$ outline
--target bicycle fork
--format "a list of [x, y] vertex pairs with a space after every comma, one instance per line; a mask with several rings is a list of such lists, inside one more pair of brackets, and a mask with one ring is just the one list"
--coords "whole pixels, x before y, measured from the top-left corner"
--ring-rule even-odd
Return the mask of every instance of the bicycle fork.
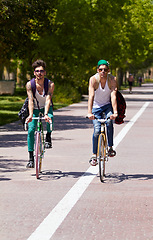
[[[103, 155], [101, 152], [101, 159], [98, 160], [102, 161], [104, 161], [102, 160], [107, 161], [108, 161], [108, 150], [107, 141], [106, 128], [103, 123], [102, 125], [101, 123], [101, 132], [104, 142], [103, 140], [104, 147], [103, 145], [104, 149]], [[99, 148], [98, 151], [99, 153]], [[99, 144], [98, 145], [99, 147]]]

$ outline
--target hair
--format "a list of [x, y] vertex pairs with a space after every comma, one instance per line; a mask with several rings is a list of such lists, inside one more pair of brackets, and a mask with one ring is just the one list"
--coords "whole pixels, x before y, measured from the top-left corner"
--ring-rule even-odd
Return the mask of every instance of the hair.
[[46, 63], [42, 60], [36, 60], [32, 65], [32, 66], [34, 69], [35, 71], [35, 68], [42, 66], [44, 69], [45, 71], [46, 67]]

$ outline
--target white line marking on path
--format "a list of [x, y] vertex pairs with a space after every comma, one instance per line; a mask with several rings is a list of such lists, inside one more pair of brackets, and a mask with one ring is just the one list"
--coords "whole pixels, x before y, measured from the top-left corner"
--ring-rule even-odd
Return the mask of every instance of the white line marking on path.
[[148, 106], [149, 104], [149, 102], [146, 102], [136, 114], [135, 116], [134, 114], [134, 116], [119, 133], [115, 138], [114, 141], [114, 149], [115, 149], [125, 136], [130, 129], [141, 115], [145, 110]]
[[[98, 172], [98, 166], [94, 167], [89, 167], [88, 169], [83, 175], [75, 184], [63, 198], [55, 207], [37, 228], [28, 239], [29, 240], [50, 240], [53, 235], [63, 221], [76, 203], [87, 188], [95, 176]], [[145, 110], [149, 104], [149, 102], [146, 102], [133, 118], [130, 121], [119, 133], [115, 138], [114, 141], [114, 147], [115, 149], [122, 140], [133, 125]]]

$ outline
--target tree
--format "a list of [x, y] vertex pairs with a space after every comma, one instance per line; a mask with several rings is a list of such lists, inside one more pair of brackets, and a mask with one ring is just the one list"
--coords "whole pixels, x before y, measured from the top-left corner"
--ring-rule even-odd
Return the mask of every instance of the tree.
[[96, 64], [99, 59], [105, 59], [109, 61], [111, 65], [111, 70], [115, 71], [117, 67], [122, 72], [130, 69], [132, 71], [152, 62], [153, 46], [153, 31], [152, 27], [153, 19], [153, 4], [151, 0], [65, 0], [13, 0], [0, 0], [0, 49], [1, 51], [0, 62], [9, 62], [12, 58], [21, 60], [22, 73], [27, 70], [31, 74], [31, 63], [38, 58], [43, 58], [47, 63], [49, 75], [54, 77], [58, 83], [63, 83], [75, 86], [79, 89], [88, 85], [88, 77], [96, 71]]

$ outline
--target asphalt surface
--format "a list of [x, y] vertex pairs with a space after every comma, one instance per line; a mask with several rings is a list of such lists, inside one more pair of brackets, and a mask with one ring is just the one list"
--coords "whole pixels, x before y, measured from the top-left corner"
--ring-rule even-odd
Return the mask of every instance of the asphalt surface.
[[126, 116], [124, 124], [120, 125], [114, 124], [114, 142], [117, 153], [116, 157], [110, 158], [106, 166], [106, 177], [104, 183], [101, 183], [98, 176], [98, 167], [90, 167], [88, 162], [91, 155], [91, 145], [93, 128], [91, 122], [85, 118], [87, 111], [87, 95], [83, 101], [58, 110], [54, 112], [55, 122], [55, 128], [52, 136], [53, 148], [46, 151], [42, 169], [42, 173], [39, 180], [36, 179], [35, 173], [35, 169], [26, 169], [26, 164], [28, 160], [27, 144], [26, 140], [27, 136], [27, 132], [23, 131], [20, 121], [0, 127], [0, 187], [1, 191], [0, 196], [0, 239], [3, 240], [46, 240], [81, 240], [99, 240], [103, 239], [112, 240], [153, 240], [153, 234], [153, 129], [153, 84], [145, 84], [141, 87], [133, 88], [133, 93], [129, 94], [127, 90], [123, 92], [127, 105]]

